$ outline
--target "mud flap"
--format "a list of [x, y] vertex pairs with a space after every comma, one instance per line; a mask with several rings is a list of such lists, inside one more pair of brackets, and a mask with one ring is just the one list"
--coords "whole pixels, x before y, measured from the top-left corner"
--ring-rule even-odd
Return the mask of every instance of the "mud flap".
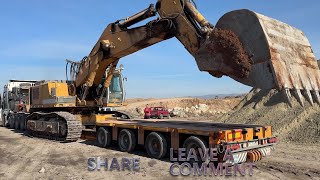
[[226, 163], [230, 163], [234, 165], [234, 164], [238, 164], [243, 163], [247, 161], [247, 156], [248, 152], [244, 151], [244, 152], [233, 153], [232, 155], [234, 160], [232, 163], [229, 159]]
[[270, 156], [271, 155], [271, 151], [275, 149], [274, 148], [273, 146], [271, 147], [266, 147], [258, 149], [262, 154], [263, 157]]

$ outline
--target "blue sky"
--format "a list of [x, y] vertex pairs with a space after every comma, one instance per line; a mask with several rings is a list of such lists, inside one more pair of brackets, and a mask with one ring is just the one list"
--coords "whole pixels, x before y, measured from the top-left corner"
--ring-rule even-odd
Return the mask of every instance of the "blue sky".
[[[0, 20], [1, 24], [0, 33], [0, 82], [1, 88], [8, 79], [30, 79], [34, 80], [49, 79], [65, 79], [65, 58], [79, 60], [88, 54], [105, 27], [110, 23], [122, 18], [132, 15], [145, 8], [151, 3], [155, 4], [156, 0], [99, 0], [95, 1], [83, 0], [57, 0], [53, 1], [33, 0], [12, 0], [0, 2]], [[126, 84], [128, 97], [172, 97], [192, 95], [201, 95], [221, 93], [245, 93], [251, 89], [228, 78], [215, 78], [206, 73], [199, 71], [193, 58], [176, 39], [171, 39], [121, 59], [120, 63], [124, 64], [125, 68], [124, 75], [129, 78]], [[303, 1], [291, 0], [263, 0], [255, 1], [251, 0], [231, 1], [195, 0], [199, 9], [211, 23], [215, 24], [224, 13], [237, 9], [250, 9], [285, 22], [304, 31], [312, 45], [317, 58], [320, 58], [320, 30], [319, 17], [320, 1], [316, 0]]]

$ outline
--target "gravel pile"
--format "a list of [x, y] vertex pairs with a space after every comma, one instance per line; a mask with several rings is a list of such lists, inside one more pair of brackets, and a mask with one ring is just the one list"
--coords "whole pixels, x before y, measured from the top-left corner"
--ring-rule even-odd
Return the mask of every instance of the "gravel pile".
[[292, 103], [292, 107], [290, 107], [282, 93], [275, 90], [265, 90], [253, 89], [233, 110], [218, 120], [219, 122], [236, 123], [256, 124], [263, 125], [271, 125], [273, 128], [274, 135], [278, 135], [281, 140], [289, 142], [290, 141], [305, 143], [309, 143], [320, 142], [320, 106], [317, 104], [312, 105], [305, 100], [303, 108], [293, 96], [291, 99]]

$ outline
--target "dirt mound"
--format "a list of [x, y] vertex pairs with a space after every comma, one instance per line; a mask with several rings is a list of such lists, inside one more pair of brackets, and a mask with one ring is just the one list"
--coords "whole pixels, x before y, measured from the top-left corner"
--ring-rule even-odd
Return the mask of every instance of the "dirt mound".
[[249, 57], [246, 51], [243, 47], [239, 39], [232, 31], [228, 30], [219, 29], [215, 28], [210, 34], [209, 37], [210, 43], [207, 43], [206, 47], [213, 53], [217, 53], [221, 54], [223, 59], [223, 63], [231, 69], [225, 70], [220, 70], [222, 71], [210, 72], [213, 76], [230, 75], [240, 78], [244, 78], [248, 77], [251, 70], [252, 61]]
[[312, 107], [310, 103], [306, 102], [304, 107], [301, 106], [296, 99], [292, 97], [292, 107], [289, 106], [284, 95], [276, 90], [264, 90], [254, 89], [247, 95], [233, 111], [222, 117], [219, 121], [231, 123], [242, 123], [251, 124], [268, 125], [272, 125], [274, 135], [278, 135], [283, 141], [306, 142], [320, 142], [320, 109], [319, 105], [315, 104]]
[[140, 99], [142, 98], [134, 99], [129, 99], [126, 101], [128, 105], [117, 109], [122, 110], [132, 113], [136, 117], [143, 117], [144, 112], [143, 111], [148, 103], [151, 107], [163, 106], [170, 110], [169, 111], [178, 114], [175, 116], [185, 118], [190, 118], [196, 120], [209, 120], [216, 119], [217, 117], [229, 112], [231, 110], [239, 103], [242, 97], [225, 97], [227, 98], [215, 99], [188, 98], [179, 98], [157, 99], [152, 98], [148, 99]]

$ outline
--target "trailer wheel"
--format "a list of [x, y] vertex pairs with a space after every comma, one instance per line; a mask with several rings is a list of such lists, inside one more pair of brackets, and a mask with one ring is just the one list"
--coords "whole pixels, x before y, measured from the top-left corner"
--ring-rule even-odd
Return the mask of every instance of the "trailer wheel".
[[[198, 149], [201, 148], [203, 153], [204, 151], [205, 153], [206, 148], [208, 147], [206, 141], [205, 141], [200, 137], [195, 136], [191, 136], [185, 140], [183, 146], [186, 150], [186, 154], [189, 154], [190, 149], [192, 148], [194, 149], [196, 153], [198, 158], [198, 162], [201, 162], [201, 159]], [[194, 163], [192, 158], [191, 162]]]
[[164, 157], [166, 155], [167, 151], [167, 147], [168, 147], [166, 138], [160, 133], [154, 132], [153, 132], [149, 134], [146, 139], [146, 143], [145, 147], [147, 152], [149, 156], [156, 159], [160, 159]]
[[162, 115], [164, 114], [160, 114], [159, 117], [159, 119], [163, 119], [164, 116]]
[[110, 146], [111, 144], [111, 133], [109, 132], [110, 131], [102, 127], [100, 127], [97, 132], [97, 142], [100, 147], [105, 147], [103, 148]]
[[118, 144], [121, 151], [126, 152], [130, 152], [134, 150], [136, 146], [137, 140], [136, 142], [136, 137], [133, 131], [128, 129], [124, 129], [120, 131], [118, 139]]

